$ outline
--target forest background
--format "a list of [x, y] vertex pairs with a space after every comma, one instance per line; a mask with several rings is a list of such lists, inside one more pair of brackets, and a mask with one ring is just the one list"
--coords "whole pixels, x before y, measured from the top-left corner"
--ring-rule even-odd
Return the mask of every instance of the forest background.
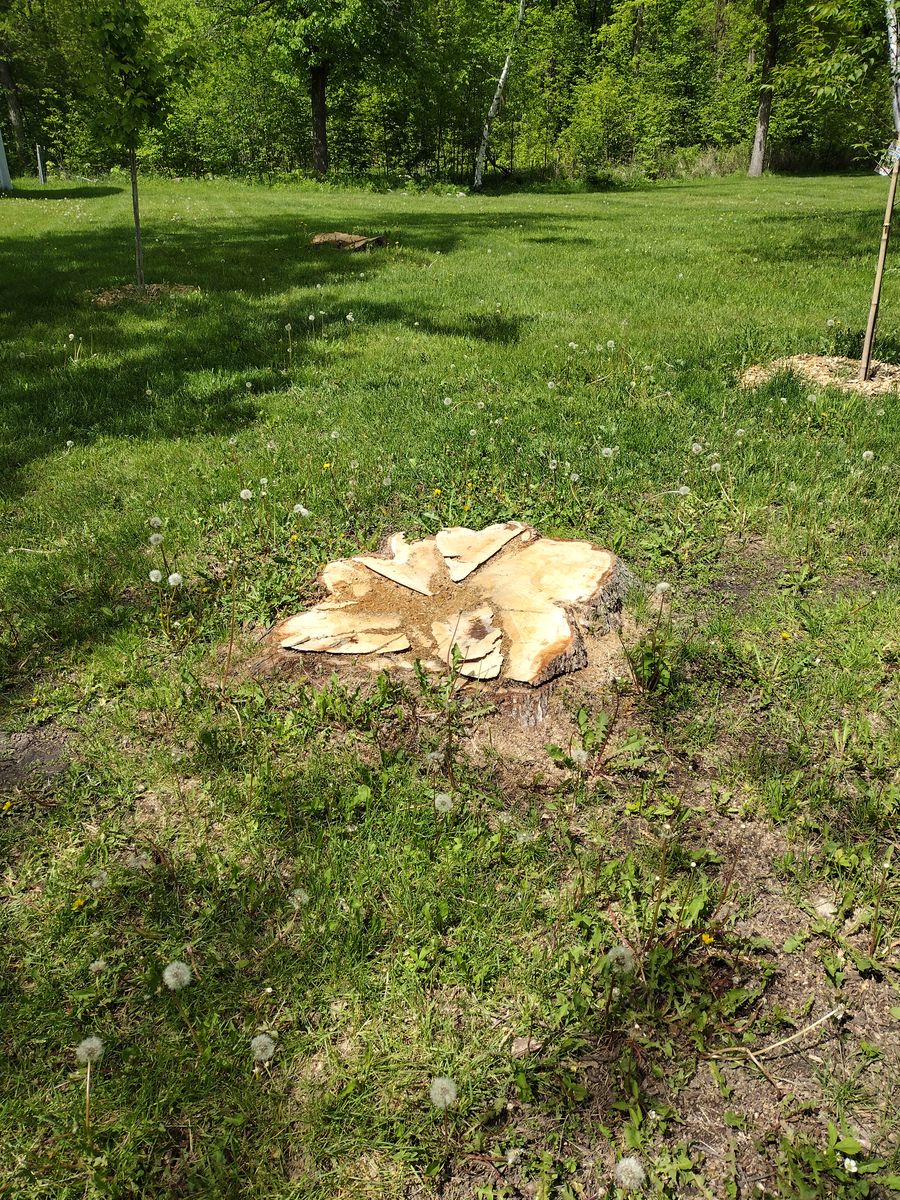
[[96, 30], [140, 27], [141, 52], [154, 62], [153, 91], [137, 149], [139, 164], [162, 173], [269, 177], [299, 173], [350, 179], [470, 181], [487, 114], [511, 46], [510, 74], [492, 132], [486, 177], [598, 179], [610, 171], [650, 176], [713, 174], [746, 168], [761, 115], [767, 116], [766, 165], [795, 171], [842, 168], [878, 159], [892, 134], [883, 5], [869, 0], [529, 0], [142, 0], [0, 0], [0, 126], [14, 171], [34, 171], [34, 143], [42, 143], [52, 167], [69, 174], [92, 174], [125, 164], [125, 150], [98, 133]]

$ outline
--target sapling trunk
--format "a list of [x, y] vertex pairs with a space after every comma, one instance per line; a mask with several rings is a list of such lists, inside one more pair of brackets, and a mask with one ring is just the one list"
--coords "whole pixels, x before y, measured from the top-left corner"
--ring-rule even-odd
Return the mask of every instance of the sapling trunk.
[[886, 0], [885, 11], [887, 30], [890, 75], [892, 92], [892, 108], [894, 120], [896, 141], [892, 149], [893, 160], [877, 267], [858, 376], [860, 382], [868, 380], [887, 252], [900, 164], [900, 76], [900, 35], [895, 0]]
[[139, 206], [136, 151], [134, 145], [129, 148], [129, 160], [135, 235], [136, 282], [138, 289], [144, 289], [144, 271], [140, 215]]

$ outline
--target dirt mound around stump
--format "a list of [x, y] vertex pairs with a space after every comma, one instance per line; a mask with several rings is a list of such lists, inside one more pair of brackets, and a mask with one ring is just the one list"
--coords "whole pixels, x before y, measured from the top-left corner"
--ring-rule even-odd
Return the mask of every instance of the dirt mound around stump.
[[744, 371], [740, 378], [741, 387], [750, 388], [760, 387], [779, 374], [793, 373], [809, 383], [820, 388], [830, 387], [871, 396], [894, 392], [900, 389], [900, 365], [873, 361], [870, 370], [870, 378], [865, 381], [858, 381], [859, 360], [841, 356], [823, 356], [807, 354], [800, 354], [778, 359], [770, 363], [754, 365]]

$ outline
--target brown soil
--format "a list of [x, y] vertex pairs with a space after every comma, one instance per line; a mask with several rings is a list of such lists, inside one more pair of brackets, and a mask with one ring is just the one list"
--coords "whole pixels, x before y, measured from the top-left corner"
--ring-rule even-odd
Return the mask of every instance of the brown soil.
[[66, 735], [54, 726], [48, 725], [20, 733], [0, 733], [0, 794], [8, 793], [30, 782], [40, 782], [61, 773], [66, 767], [65, 752]]
[[200, 293], [200, 288], [194, 285], [172, 284], [147, 284], [140, 290], [134, 283], [120, 287], [101, 290], [93, 296], [93, 303], [100, 307], [114, 307], [121, 304], [132, 303], [146, 304], [174, 295]]
[[832, 387], [869, 396], [891, 393], [900, 389], [900, 365], [873, 361], [871, 365], [870, 378], [863, 383], [857, 379], [859, 364], [857, 360], [841, 356], [820, 356], [806, 353], [778, 359], [770, 363], [754, 365], [744, 371], [740, 378], [741, 386], [748, 388], [760, 387], [780, 373], [792, 372], [813, 385], [824, 388]]

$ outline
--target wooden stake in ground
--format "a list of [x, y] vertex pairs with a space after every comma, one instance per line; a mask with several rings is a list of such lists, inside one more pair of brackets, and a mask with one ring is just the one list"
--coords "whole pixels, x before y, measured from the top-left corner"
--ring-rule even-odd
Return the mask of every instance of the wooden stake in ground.
[[868, 379], [880, 300], [880, 295], [885, 265], [898, 177], [900, 170], [900, 153], [900, 35], [895, 0], [886, 0], [886, 16], [892, 95], [892, 107], [897, 141], [890, 151], [893, 161], [878, 261], [858, 377], [862, 383]]

